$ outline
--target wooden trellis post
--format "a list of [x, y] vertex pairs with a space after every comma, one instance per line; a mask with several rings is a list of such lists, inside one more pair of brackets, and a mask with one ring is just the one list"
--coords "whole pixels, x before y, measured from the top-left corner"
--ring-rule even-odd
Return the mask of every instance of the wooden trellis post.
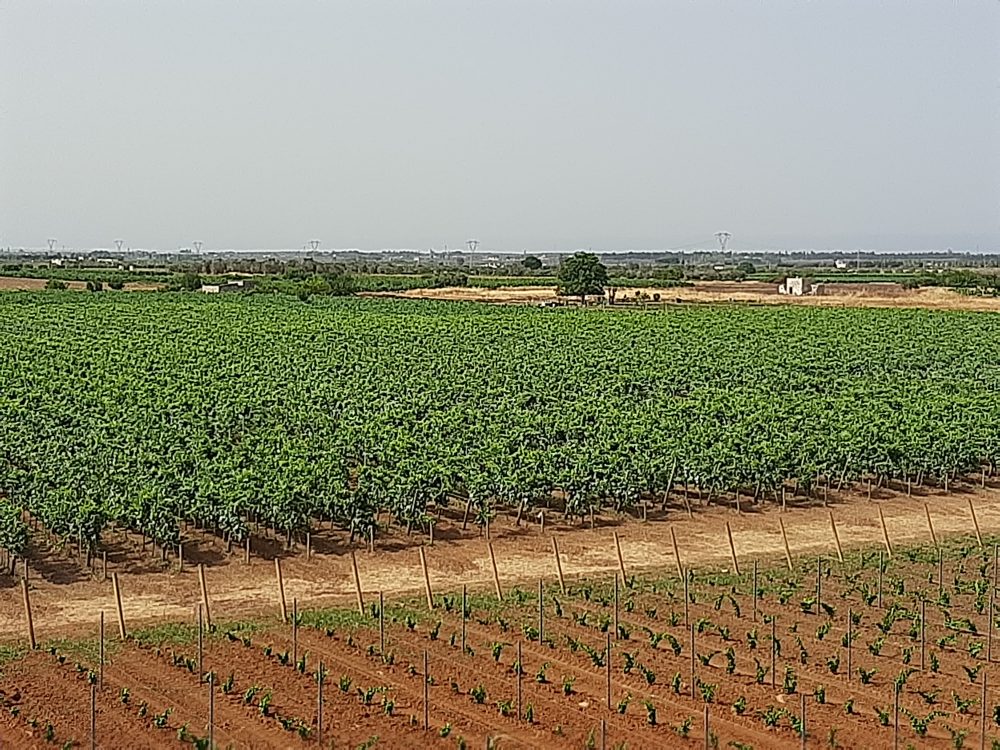
[[286, 623], [288, 622], [286, 601], [283, 583], [283, 578], [281, 569], [280, 558], [275, 558], [275, 565], [277, 584], [279, 596], [281, 623]]
[[424, 648], [423, 655], [423, 670], [422, 674], [423, 680], [423, 727], [425, 731], [429, 729], [429, 682], [430, 680], [428, 662], [428, 651]]
[[351, 558], [358, 609], [361, 616], [364, 616], [365, 612], [364, 607], [364, 601], [356, 555], [353, 549], [351, 551]]
[[800, 712], [801, 734], [801, 750], [805, 750], [806, 746], [807, 734], [806, 698], [806, 696], [804, 692], [800, 694]]
[[899, 688], [894, 686], [894, 705], [893, 709], [894, 713], [893, 728], [893, 750], [898, 750], [899, 713]]
[[980, 731], [981, 735], [980, 750], [985, 750], [987, 734], [988, 732], [986, 707], [987, 705], [987, 673], [984, 671], [982, 678], [982, 691], [980, 703]]
[[622, 578], [622, 583], [627, 586], [628, 585], [619, 536], [617, 532], [613, 532], [613, 538], [614, 540], [619, 568]]
[[461, 639], [462, 653], [464, 656], [467, 652], [467, 621], [468, 617], [467, 598], [467, 587], [464, 583], [462, 588], [461, 617], [462, 626], [461, 629]]
[[502, 602], [503, 598], [500, 582], [495, 554], [492, 543], [487, 541], [487, 543], [495, 587], [495, 591], [498, 602]]
[[617, 573], [613, 578], [613, 628], [614, 636], [617, 640], [619, 629], [619, 581]]
[[24, 608], [26, 620], [29, 645], [31, 650], [35, 650], [37, 646], [30, 601], [28, 581], [26, 577], [21, 579], [22, 587]]
[[558, 546], [555, 534], [552, 537], [552, 544], [561, 594], [565, 596], [566, 589]]
[[690, 623], [690, 685], [691, 697], [693, 700], [696, 696], [697, 685], [696, 664], [696, 624]]
[[673, 526], [671, 526], [670, 531], [672, 543], [678, 575], [679, 578], [683, 578], [684, 574], [675, 532]]
[[434, 604], [428, 569], [424, 547], [422, 546], [418, 548], [425, 586], [425, 592], [428, 608], [432, 610], [434, 609]]
[[782, 538], [787, 564], [789, 571], [793, 571], [793, 565], [787, 536], [782, 518], [779, 515], [778, 520], [779, 527]]
[[776, 659], [777, 655], [776, 636], [776, 616], [772, 614], [771, 618], [771, 662], [770, 666], [771, 676], [771, 685], [772, 689], [776, 687]]
[[538, 585], [538, 642], [540, 646], [544, 641], [544, 592], [543, 581], [539, 578]]
[[938, 548], [938, 541], [934, 529], [931, 517], [928, 503], [924, 503], [924, 507], [928, 529], [931, 541], [935, 548]]
[[887, 555], [891, 560], [892, 556], [892, 547], [883, 512], [881, 506], [878, 504], [877, 508], [885, 546]]
[[842, 548], [838, 532], [833, 513], [830, 511], [829, 515], [833, 537], [838, 558], [838, 561], [842, 564], [844, 561]]
[[880, 549], [878, 559], [877, 593], [877, 605], [879, 609], [883, 609], [883, 571], [884, 565], [883, 552]]
[[726, 524], [726, 529], [735, 575], [740, 576], [740, 570], [735, 548], [733, 537], [730, 525], [727, 521]]
[[101, 610], [99, 620], [99, 662], [98, 687], [103, 691], [103, 675], [105, 659], [105, 623], [104, 610]]
[[200, 602], [195, 609], [195, 613], [197, 628], [197, 648], [198, 670], [198, 679], [200, 685], [204, 677], [203, 661], [203, 623], [202, 608], [203, 606]]
[[853, 610], [849, 609], [848, 615], [847, 632], [847, 662], [848, 682], [852, 682], [853, 660]]
[[606, 633], [605, 667], [606, 675], [606, 698], [608, 711], [612, 706], [612, 693], [611, 638], [610, 633]]
[[91, 684], [90, 689], [90, 744], [91, 750], [96, 750], [97, 746], [96, 713], [97, 715], [96, 706], [97, 701], [96, 699], [97, 689], [96, 685]]
[[212, 622], [206, 578], [205, 573], [204, 564], [199, 564], [198, 568], [200, 585], [202, 601], [204, 609], [204, 616], [205, 622], [209, 630], [212, 631]]
[[994, 604], [995, 590], [991, 590], [988, 609], [987, 632], [987, 663], [992, 662], [992, 649], [993, 633], [995, 626], [993, 612], [994, 614]]
[[690, 599], [689, 590], [689, 578], [686, 571], [683, 577], [684, 595], [684, 619], [686, 627], [689, 623], [689, 603]]
[[112, 578], [113, 590], [116, 602], [117, 613], [120, 637], [123, 641], [127, 639], [127, 633], [125, 623], [120, 586], [117, 572], [112, 572]]
[[517, 720], [521, 722], [521, 678], [524, 673], [524, 663], [521, 656], [521, 641], [517, 641], [517, 646]]
[[209, 696], [208, 726], [209, 748], [215, 747], [214, 739], [215, 707], [215, 698], [214, 694], [215, 678], [214, 672], [210, 672], [208, 676]]
[[320, 659], [317, 674], [318, 689], [317, 704], [317, 742], [321, 747], [323, 743], [323, 720], [324, 698], [323, 694], [324, 690], [325, 674], [324, 665]]
[[970, 498], [968, 502], [970, 513], [973, 523], [974, 530], [978, 546], [981, 550], [983, 548], [983, 544], [979, 526], [977, 516], [972, 499]]
[[379, 631], [380, 655], [384, 661], [385, 655], [385, 636], [384, 613], [384, 596], [383, 591], [380, 590], [378, 595], [379, 597], [378, 613], [379, 621]]

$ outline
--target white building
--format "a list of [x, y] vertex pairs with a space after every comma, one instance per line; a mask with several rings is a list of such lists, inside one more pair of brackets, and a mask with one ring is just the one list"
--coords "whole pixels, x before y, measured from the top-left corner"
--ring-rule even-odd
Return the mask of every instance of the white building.
[[811, 293], [813, 287], [808, 280], [801, 277], [789, 277], [779, 286], [778, 291], [780, 295], [801, 296]]
[[249, 289], [249, 285], [247, 284], [245, 279], [237, 279], [221, 284], [206, 284], [201, 286], [199, 290], [204, 293], [212, 293], [216, 294], [221, 293], [241, 292]]

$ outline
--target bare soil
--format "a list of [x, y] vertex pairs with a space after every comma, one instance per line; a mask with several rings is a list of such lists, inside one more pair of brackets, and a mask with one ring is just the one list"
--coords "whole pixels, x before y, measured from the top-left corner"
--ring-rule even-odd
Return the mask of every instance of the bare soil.
[[[618, 290], [617, 301], [634, 305], [638, 294], [652, 296], [658, 293], [663, 303], [702, 303], [779, 304], [831, 307], [890, 307], [981, 311], [1000, 311], [1000, 298], [967, 296], [945, 288], [926, 288], [907, 290], [895, 283], [871, 284], [832, 283], [823, 285], [824, 293], [814, 296], [792, 297], [778, 294], [778, 285], [764, 282], [696, 282], [689, 287], [649, 288], [622, 288]], [[475, 301], [495, 303], [539, 304], [558, 300], [553, 287], [515, 287], [492, 289], [457, 287], [434, 289], [417, 289], [396, 293], [374, 293], [370, 296], [392, 296], [412, 298]]]
[[[946, 558], [940, 579], [933, 551], [914, 558], [905, 547], [933, 548], [928, 509], [936, 540], [962, 536], [975, 551], [970, 502], [983, 535], [1000, 533], [1000, 487], [994, 478], [985, 488], [962, 482], [948, 494], [934, 488], [914, 488], [914, 497], [882, 488], [867, 496], [832, 492], [829, 509], [814, 499], [788, 496], [788, 508], [718, 507], [653, 514], [647, 522], [626, 518], [596, 518], [594, 529], [546, 520], [545, 531], [501, 518], [490, 529], [506, 604], [491, 608], [493, 577], [485, 540], [462, 528], [458, 510], [445, 512], [427, 557], [438, 606], [433, 612], [402, 601], [387, 613], [385, 659], [376, 620], [294, 628], [279, 621], [274, 559], [281, 560], [289, 610], [355, 603], [348, 540], [335, 530], [317, 531], [311, 559], [261, 534], [249, 566], [206, 533], [188, 530], [188, 568], [180, 574], [143, 555], [140, 541], [117, 534], [116, 555], [128, 625], [191, 619], [200, 591], [192, 563], [205, 563], [212, 618], [221, 628], [207, 637], [202, 671], [216, 674], [215, 737], [219, 747], [291, 748], [315, 745], [318, 694], [314, 674], [321, 661], [327, 674], [324, 697], [325, 735], [339, 747], [357, 747], [377, 734], [379, 747], [455, 747], [459, 735], [473, 748], [499, 736], [499, 747], [576, 748], [599, 744], [602, 721], [608, 748], [626, 740], [630, 747], [690, 747], [704, 744], [702, 685], [713, 686], [710, 726], [724, 745], [732, 740], [757, 749], [798, 746], [791, 721], [799, 715], [801, 694], [807, 696], [810, 743], [826, 743], [833, 728], [840, 747], [892, 746], [892, 729], [877, 718], [892, 706], [893, 682], [905, 663], [924, 666], [905, 621], [892, 628], [880, 653], [872, 652], [898, 580], [910, 591], [954, 590], [952, 607], [927, 606], [926, 651], [940, 656], [940, 669], [914, 672], [901, 695], [900, 706], [918, 717], [932, 712], [922, 695], [933, 694], [947, 714], [918, 739], [901, 712], [901, 740], [922, 747], [950, 747], [952, 731], [968, 731], [970, 744], [980, 736], [979, 705], [958, 713], [952, 699], [976, 699], [981, 689], [962, 667], [972, 663], [1000, 685], [1000, 665], [970, 654], [989, 628], [987, 614], [973, 610], [958, 584], [976, 580], [992, 561], [992, 549]], [[208, 688], [200, 679], [191, 632], [174, 643], [170, 629], [119, 645], [109, 583], [96, 580], [66, 552], [52, 549], [34, 561], [31, 593], [42, 650], [0, 665], [0, 747], [49, 747], [71, 740], [84, 747], [89, 736], [89, 673], [96, 668], [93, 649], [51, 639], [58, 635], [93, 637], [99, 608], [106, 611], [110, 649], [97, 705], [100, 747], [181, 747], [179, 735], [206, 736]], [[375, 553], [356, 550], [368, 615], [377, 590], [397, 599], [423, 593], [416, 537], [399, 533], [381, 541]], [[895, 555], [885, 581], [886, 604], [860, 602], [857, 578], [874, 591], [877, 568], [853, 551], [882, 545], [881, 507]], [[619, 632], [611, 624], [610, 581], [619, 568], [612, 530], [620, 536], [625, 572], [665, 575], [653, 589], [620, 588]], [[731, 566], [727, 524], [744, 574], [760, 560], [762, 593], [756, 608], [745, 575], [739, 588], [712, 577]], [[9, 584], [0, 594], [4, 637], [23, 642], [23, 615], [18, 589]], [[828, 564], [818, 569], [827, 614], [803, 607], [816, 578], [799, 560], [820, 555]], [[687, 608], [675, 570], [671, 527], [684, 565], [696, 571]], [[463, 622], [454, 594], [463, 584], [478, 595], [465, 626], [468, 652], [459, 645]], [[769, 665], [770, 625], [772, 616], [781, 646], [774, 675], [758, 682], [754, 664]], [[785, 527], [797, 570], [786, 575], [798, 588], [782, 600], [784, 550], [778, 519]], [[537, 641], [534, 588], [545, 579], [545, 643]], [[517, 666], [522, 667], [522, 707], [532, 706], [532, 722], [516, 720]], [[568, 591], [559, 593], [551, 539], [557, 538]], [[423, 731], [423, 654], [428, 658], [429, 731]], [[844, 648], [851, 608], [863, 618], [853, 625], [851, 670]], [[978, 633], [957, 633], [944, 618], [970, 618]], [[776, 728], [765, 728], [761, 716], [769, 707], [784, 712]], [[831, 513], [848, 559], [837, 564]], [[611, 671], [596, 661], [613, 633]], [[683, 649], [676, 654], [667, 640], [651, 641], [654, 634], [670, 634]], [[789, 668], [798, 682], [790, 695], [781, 686]], [[869, 685], [860, 685], [859, 668], [874, 671]], [[697, 626], [693, 670], [689, 624]], [[744, 698], [749, 708], [741, 715], [730, 707]], [[646, 700], [657, 712], [655, 726], [647, 718]], [[831, 658], [844, 660], [836, 673], [827, 666]], [[855, 716], [845, 717], [846, 701], [854, 701]], [[627, 653], [641, 666], [625, 671]], [[690, 721], [689, 737], [676, 733]], [[729, 648], [736, 668], [726, 667]], [[631, 695], [623, 713], [615, 707]]]
[[[982, 534], [1000, 533], [1000, 483], [994, 477], [984, 489], [966, 483], [946, 494], [938, 488], [913, 488], [913, 497], [878, 489], [870, 502], [863, 493], [830, 493], [828, 509], [817, 500], [788, 497], [788, 510], [782, 514], [774, 505], [752, 508], [744, 501], [741, 515], [727, 505], [696, 508], [690, 518], [681, 510], [651, 513], [646, 523], [631, 517], [597, 517], [595, 526], [565, 523], [548, 515], [543, 536], [536, 518], [517, 527], [512, 516], [497, 518], [490, 531], [502, 587], [556, 577], [551, 538], [557, 538], [564, 574], [569, 579], [608, 573], [619, 568], [612, 532], [619, 534], [624, 566], [628, 572], [676, 568], [670, 529], [675, 532], [683, 565], [694, 569], [732, 565], [725, 525], [730, 525], [739, 561], [785, 559], [778, 518], [783, 521], [793, 557], [835, 551], [829, 514], [835, 518], [840, 541], [846, 549], [883, 544], [878, 508], [882, 507], [892, 544], [930, 543], [924, 506], [930, 507], [936, 535], [971, 534], [969, 502], [973, 500]], [[350, 603], [356, 599], [350, 552], [355, 552], [365, 598], [382, 591], [388, 596], [422, 594], [424, 587], [418, 547], [427, 541], [426, 533], [409, 536], [398, 529], [378, 541], [372, 553], [339, 530], [323, 529], [313, 533], [310, 558], [300, 543], [291, 553], [264, 532], [254, 537], [250, 565], [244, 564], [242, 550], [227, 551], [219, 538], [191, 529], [186, 533], [184, 571], [178, 572], [176, 555], [171, 552], [166, 563], [140, 550], [139, 537], [131, 535], [122, 543], [122, 531], [104, 536], [110, 548], [109, 573], [119, 573], [126, 626], [188, 617], [201, 598], [196, 564], [204, 564], [213, 614], [222, 620], [277, 612], [279, 603], [274, 560], [280, 558], [286, 597], [314, 606]], [[95, 630], [100, 609], [111, 619], [116, 611], [111, 581], [104, 581], [100, 561], [89, 570], [71, 549], [48, 548], [42, 531], [34, 533], [29, 571], [31, 602], [38, 639]], [[493, 576], [486, 541], [474, 525], [462, 532], [460, 508], [446, 510], [436, 527], [434, 545], [425, 548], [431, 586], [435, 593], [493, 588]], [[15, 578], [0, 574], [0, 639], [24, 638], [25, 628], [20, 586]]]

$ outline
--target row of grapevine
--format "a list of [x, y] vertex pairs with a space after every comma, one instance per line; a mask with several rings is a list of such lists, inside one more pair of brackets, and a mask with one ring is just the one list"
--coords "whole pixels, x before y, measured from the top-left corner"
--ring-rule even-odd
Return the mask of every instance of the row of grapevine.
[[24, 555], [27, 549], [28, 537], [28, 530], [21, 517], [21, 511], [6, 498], [0, 497], [0, 549], [6, 551], [9, 556], [20, 557]]
[[391, 300], [334, 299], [303, 302], [278, 296], [211, 298], [195, 295], [92, 295], [0, 294], [0, 425], [0, 490], [58, 534], [95, 541], [108, 521], [143, 532], [164, 544], [176, 541], [180, 517], [211, 525], [238, 542], [247, 532], [248, 516], [285, 531], [302, 530], [314, 519], [330, 519], [358, 534], [367, 534], [381, 510], [403, 523], [421, 523], [430, 504], [469, 497], [481, 519], [498, 505], [526, 509], [559, 500], [572, 515], [597, 507], [623, 508], [682, 484], [716, 493], [737, 491], [769, 497], [787, 480], [804, 487], [864, 477], [939, 481], [996, 464], [1000, 456], [1000, 319], [993, 315], [902, 310], [712, 307], [623, 312]]

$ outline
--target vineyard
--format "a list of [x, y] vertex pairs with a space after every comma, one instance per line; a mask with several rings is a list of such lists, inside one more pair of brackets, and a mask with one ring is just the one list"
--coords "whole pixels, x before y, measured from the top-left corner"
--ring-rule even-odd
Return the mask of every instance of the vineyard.
[[427, 534], [437, 512], [450, 505], [464, 510], [467, 521], [482, 526], [501, 511], [525, 517], [545, 508], [581, 520], [596, 511], [662, 516], [701, 503], [774, 503], [820, 497], [853, 481], [903, 492], [913, 486], [985, 481], [1000, 457], [1000, 317], [898, 310], [705, 307], [649, 311], [552, 310], [393, 300], [323, 299], [306, 303], [280, 296], [209, 299], [193, 295], [93, 295], [12, 293], [0, 296], [0, 546], [16, 557], [23, 553], [25, 512], [51, 534], [97, 552], [109, 529], [127, 529], [172, 549], [189, 522], [238, 544], [261, 524], [293, 540], [325, 520], [375, 543], [389, 524]]
[[0, 742], [18, 747], [80, 747], [94, 736], [97, 747], [310, 747], [593, 748], [694, 747], [750, 749], [798, 747], [1000, 748], [1000, 668], [996, 660], [997, 538], [950, 539], [937, 546], [851, 551], [844, 558], [806, 558], [787, 568], [766, 560], [740, 573], [687, 570], [685, 574], [544, 581], [491, 594], [450, 591], [425, 600], [384, 601], [369, 595], [359, 609], [290, 608], [285, 617], [163, 624], [119, 636], [47, 641], [30, 654], [22, 648], [0, 650]]

